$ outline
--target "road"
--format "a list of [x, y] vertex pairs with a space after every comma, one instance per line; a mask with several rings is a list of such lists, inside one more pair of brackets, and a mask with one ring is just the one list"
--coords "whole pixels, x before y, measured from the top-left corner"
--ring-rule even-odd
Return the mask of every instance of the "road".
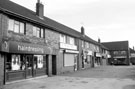
[[25, 80], [21, 82], [9, 84], [4, 86], [4, 89], [135, 89], [135, 66], [103, 66], [101, 67], [93, 68], [77, 71], [72, 73], [62, 74], [58, 76], [49, 77], [45, 78], [45, 77], [33, 79]]

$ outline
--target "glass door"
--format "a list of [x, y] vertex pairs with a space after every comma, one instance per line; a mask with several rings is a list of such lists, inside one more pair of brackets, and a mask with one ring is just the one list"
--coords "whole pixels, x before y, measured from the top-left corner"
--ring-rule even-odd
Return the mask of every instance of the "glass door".
[[32, 77], [33, 75], [33, 59], [32, 55], [26, 55], [26, 77]]

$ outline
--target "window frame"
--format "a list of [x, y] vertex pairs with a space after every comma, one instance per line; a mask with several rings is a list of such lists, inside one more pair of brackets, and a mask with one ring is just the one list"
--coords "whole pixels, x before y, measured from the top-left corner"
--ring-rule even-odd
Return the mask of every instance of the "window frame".
[[[26, 29], [25, 31], [26, 28], [25, 27], [26, 24], [22, 21], [10, 18], [8, 20], [8, 31], [11, 31], [15, 33], [21, 34], [25, 34]], [[23, 31], [20, 30], [22, 30], [21, 27], [22, 27], [21, 24], [23, 24]], [[12, 23], [11, 25], [11, 21], [13, 21]], [[17, 25], [17, 30], [16, 28]]]

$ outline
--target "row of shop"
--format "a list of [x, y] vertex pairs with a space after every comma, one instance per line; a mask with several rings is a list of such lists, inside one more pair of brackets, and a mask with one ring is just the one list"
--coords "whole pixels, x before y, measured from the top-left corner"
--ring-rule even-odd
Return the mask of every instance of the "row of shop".
[[[50, 76], [68, 72], [72, 72], [83, 69], [88, 68], [96, 67], [102, 65], [102, 57], [101, 52], [103, 52], [98, 50], [103, 48], [100, 47], [101, 44], [93, 40], [85, 35], [84, 30], [85, 29], [81, 29], [83, 34], [81, 34], [78, 32], [57, 22], [47, 18], [48, 17], [44, 17], [43, 12], [43, 4], [38, 0], [38, 1], [36, 5], [37, 13], [36, 11], [35, 15], [30, 13], [33, 12], [12, 2], [8, 0], [0, 0], [0, 8], [4, 8], [0, 10], [0, 27], [1, 25], [0, 34], [0, 69], [1, 67], [0, 74], [0, 84], [1, 86], [4, 81], [5, 84], [14, 81], [23, 79], [32, 78], [39, 76]], [[11, 6], [14, 8], [9, 8], [9, 6]], [[85, 48], [89, 48], [87, 50], [83, 49]], [[89, 49], [93, 49], [94, 50], [89, 50]], [[21, 12], [24, 11], [24, 13]], [[83, 42], [84, 44], [81, 43]], [[83, 45], [84, 47], [81, 46]]]
[[[5, 83], [22, 79], [25, 79], [40, 76], [46, 75], [47, 76], [56, 75], [62, 73], [71, 72], [79, 70], [79, 68], [83, 69], [88, 68], [90, 68], [98, 66], [102, 64], [101, 59], [101, 57], [100, 53], [95, 53], [91, 51], [83, 51], [81, 54], [80, 52], [76, 50], [66, 49], [60, 48], [62, 49], [58, 50], [57, 51], [49, 47], [35, 44], [25, 43], [13, 41], [8, 41], [10, 42], [5, 41], [7, 42], [4, 42], [4, 51], [0, 53], [2, 56], [3, 54], [4, 66], [4, 81]], [[81, 55], [80, 59], [79, 56], [79, 55]], [[81, 65], [80, 63], [81, 61]]]

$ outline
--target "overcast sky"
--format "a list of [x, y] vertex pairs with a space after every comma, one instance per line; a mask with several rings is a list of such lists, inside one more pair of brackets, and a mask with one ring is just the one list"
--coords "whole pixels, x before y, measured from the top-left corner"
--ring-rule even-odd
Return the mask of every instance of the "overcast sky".
[[[40, 0], [44, 5], [44, 15], [65, 25], [74, 29], [78, 31], [80, 31], [81, 26], [84, 26], [86, 35], [97, 41], [98, 38], [100, 38], [102, 43], [103, 42], [118, 41], [128, 40], [131, 48], [132, 47], [135, 46], [135, 0]], [[24, 6], [25, 7], [35, 11], [36, 4], [37, 0], [10, 0]]]

